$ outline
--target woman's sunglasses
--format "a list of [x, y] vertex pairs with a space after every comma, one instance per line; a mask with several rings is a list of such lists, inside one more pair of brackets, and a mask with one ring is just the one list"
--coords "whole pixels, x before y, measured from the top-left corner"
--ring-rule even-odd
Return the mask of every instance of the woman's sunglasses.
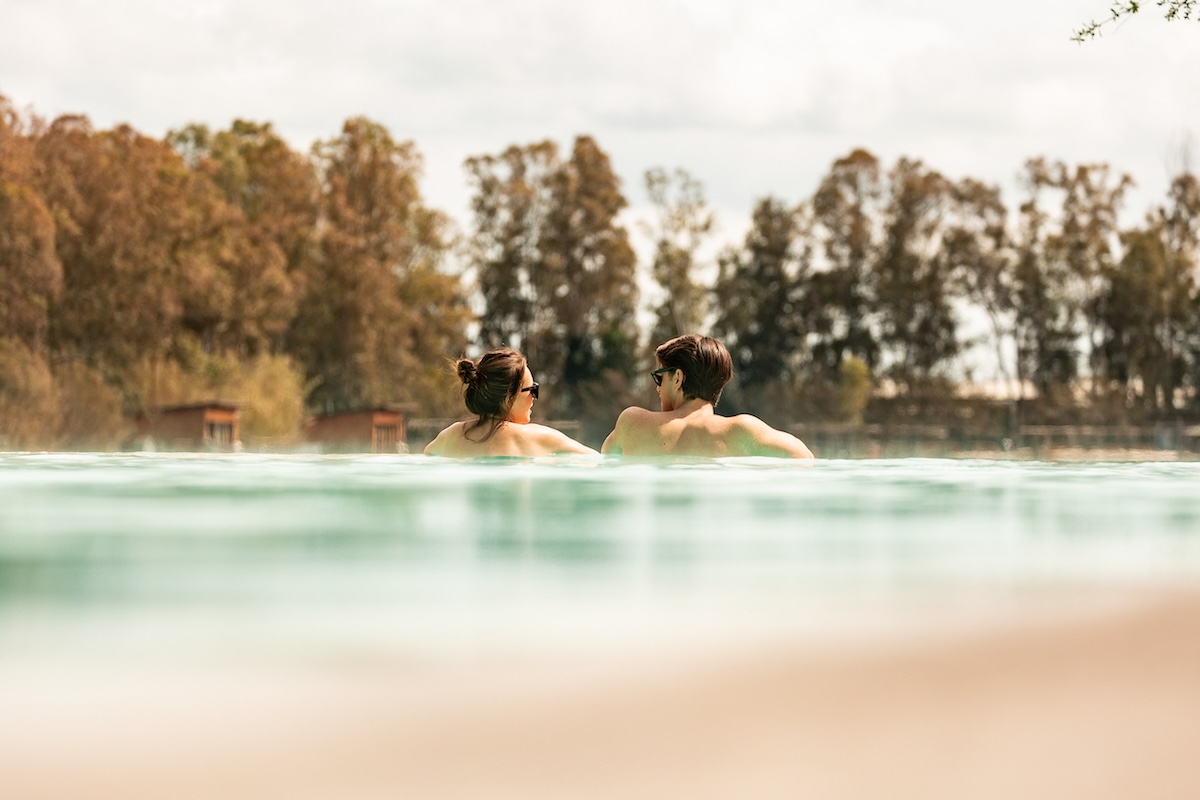
[[521, 389], [520, 388], [520, 392], [530, 392], [532, 396], [535, 400], [539, 398], [539, 389], [540, 383], [534, 382], [531, 386]]

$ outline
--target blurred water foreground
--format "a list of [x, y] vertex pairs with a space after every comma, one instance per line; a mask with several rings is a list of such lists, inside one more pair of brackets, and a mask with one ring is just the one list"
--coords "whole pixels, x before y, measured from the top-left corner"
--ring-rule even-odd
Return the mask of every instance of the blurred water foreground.
[[917, 459], [827, 460], [802, 465], [766, 459], [656, 462], [609, 458], [497, 459], [466, 463], [420, 456], [159, 454], [0, 454], [0, 774], [20, 797], [321, 797], [726, 797], [747, 792], [758, 797], [1063, 797], [1190, 796], [1200, 783], [1191, 749], [1200, 731], [1200, 464]]

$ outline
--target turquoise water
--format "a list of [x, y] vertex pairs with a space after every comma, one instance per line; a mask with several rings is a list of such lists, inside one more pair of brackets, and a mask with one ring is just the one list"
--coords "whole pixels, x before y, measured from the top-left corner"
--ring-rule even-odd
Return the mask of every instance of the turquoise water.
[[1200, 585], [1200, 463], [1076, 464], [938, 460], [824, 461], [808, 464], [764, 460], [658, 463], [592, 459], [505, 460], [465, 463], [414, 456], [330, 456], [0, 454], [0, 649], [32, 648], [90, 641], [161, 646], [364, 647], [415, 652], [430, 648], [470, 649], [506, 641], [543, 642], [654, 634], [665, 626], [746, 625], [846, 602], [882, 602], [919, 593], [952, 601], [972, 593], [1040, 591], [1047, 588]]

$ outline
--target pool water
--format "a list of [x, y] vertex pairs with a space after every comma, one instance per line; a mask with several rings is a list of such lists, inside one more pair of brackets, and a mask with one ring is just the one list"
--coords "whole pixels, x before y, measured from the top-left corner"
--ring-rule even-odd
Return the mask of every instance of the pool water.
[[417, 654], [438, 651], [652, 638], [667, 630], [754, 627], [813, 617], [845, 603], [887, 603], [917, 596], [951, 603], [979, 593], [1022, 593], [1075, 588], [1200, 586], [1200, 463], [1074, 464], [1004, 461], [906, 460], [789, 462], [760, 460], [650, 462], [611, 458], [503, 459], [461, 462], [414, 456], [3, 454], [0, 458], [0, 651], [70, 646], [364, 648]]

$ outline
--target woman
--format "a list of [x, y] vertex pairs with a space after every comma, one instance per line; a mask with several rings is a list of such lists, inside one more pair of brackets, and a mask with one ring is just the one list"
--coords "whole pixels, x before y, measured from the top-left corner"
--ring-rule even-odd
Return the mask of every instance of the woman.
[[481, 456], [538, 456], [565, 453], [599, 454], [594, 450], [552, 428], [531, 423], [531, 410], [538, 397], [539, 384], [534, 381], [524, 356], [508, 347], [487, 352], [477, 361], [458, 359], [455, 369], [464, 386], [464, 399], [468, 409], [477, 419], [454, 423], [441, 432], [423, 451], [427, 455], [458, 458]]

